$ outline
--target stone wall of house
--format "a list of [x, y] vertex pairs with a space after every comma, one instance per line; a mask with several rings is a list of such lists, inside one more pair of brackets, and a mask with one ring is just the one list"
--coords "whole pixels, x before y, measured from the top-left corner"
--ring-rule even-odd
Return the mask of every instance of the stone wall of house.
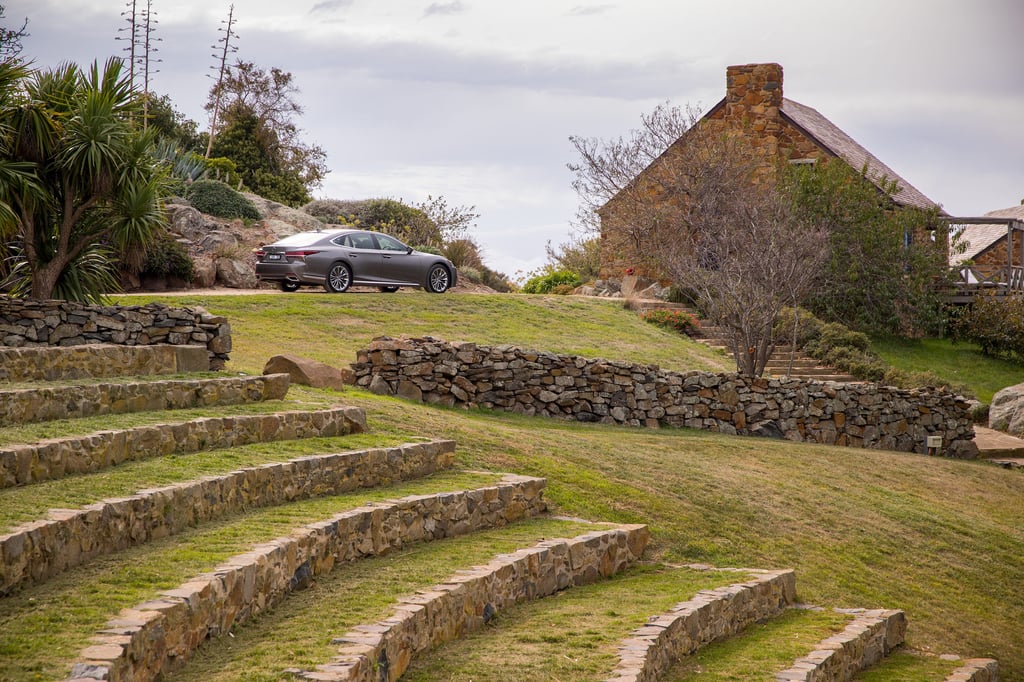
[[871, 610], [858, 613], [854, 619], [843, 631], [825, 639], [816, 646], [816, 650], [798, 661], [790, 668], [775, 675], [776, 682], [810, 682], [818, 680], [840, 680], [851, 679], [855, 674], [876, 664], [904, 641], [907, 625], [905, 614], [897, 610]]
[[504, 610], [516, 604], [550, 595], [567, 588], [591, 583], [602, 577], [609, 577], [630, 566], [641, 556], [649, 537], [646, 525], [633, 525], [611, 530], [594, 532], [574, 538], [545, 540], [534, 547], [497, 557], [485, 565], [461, 571], [431, 590], [401, 599], [392, 616], [375, 624], [358, 628], [341, 636], [339, 654], [328, 664], [320, 666], [314, 671], [288, 670], [299, 679], [327, 682], [371, 682], [400, 679], [415, 656], [443, 643], [480, 629]]
[[581, 421], [632, 425], [689, 427], [731, 434], [775, 436], [800, 441], [925, 453], [928, 435], [942, 438], [938, 453], [961, 458], [977, 455], [968, 403], [963, 397], [932, 389], [908, 390], [873, 384], [844, 384], [788, 379], [751, 378], [694, 371], [679, 373], [650, 366], [524, 350], [511, 346], [482, 347], [471, 343], [453, 344], [431, 338], [398, 340], [380, 336], [358, 354], [353, 367], [359, 384], [375, 392], [446, 405], [460, 404]]
[[93, 472], [125, 462], [198, 451], [204, 449], [228, 448], [255, 443], [318, 437], [330, 437], [366, 431], [365, 410], [354, 407], [335, 407], [323, 410], [279, 412], [271, 414], [242, 415], [202, 418], [171, 424], [144, 425], [127, 429], [105, 430], [84, 436], [45, 440], [36, 443], [12, 445], [0, 448], [0, 489], [60, 478], [67, 475]]
[[652, 618], [643, 626], [633, 632], [619, 647], [619, 662], [607, 682], [652, 682], [662, 678], [675, 662], [714, 641], [735, 635], [751, 624], [776, 616], [796, 602], [795, 573], [791, 570], [766, 572], [747, 582], [699, 592], [694, 598], [676, 605], [667, 613]]
[[25, 585], [41, 582], [67, 569], [98, 557], [181, 532], [186, 528], [249, 509], [275, 505], [428, 475], [452, 465], [455, 444], [448, 440], [309, 457], [242, 469], [226, 474], [143, 491], [127, 497], [106, 500], [75, 510], [51, 510], [49, 518], [22, 524], [0, 538], [0, 595]]
[[205, 347], [209, 355], [209, 369], [223, 370], [231, 349], [231, 328], [226, 318], [209, 314], [201, 308], [175, 308], [156, 303], [137, 306], [103, 306], [55, 300], [38, 301], [0, 296], [0, 346], [71, 346], [100, 343], [132, 346], [158, 344], [183, 345], [199, 345]]
[[227, 405], [283, 399], [288, 391], [289, 374], [271, 375], [70, 385], [40, 385], [30, 388], [0, 390], [0, 426], [61, 419], [80, 418], [101, 415]]
[[408, 543], [449, 537], [505, 524], [540, 513], [546, 508], [542, 496], [545, 480], [520, 476], [507, 476], [501, 484], [475, 490], [412, 496], [393, 501], [377, 503], [344, 512], [327, 520], [305, 526], [286, 536], [257, 546], [214, 569], [135, 608], [125, 610], [92, 638], [92, 644], [82, 652], [69, 677], [75, 681], [148, 682], [184, 665], [199, 646], [210, 638], [227, 634], [232, 628], [277, 605], [291, 592], [308, 587], [314, 578], [329, 573], [336, 564], [386, 552]]

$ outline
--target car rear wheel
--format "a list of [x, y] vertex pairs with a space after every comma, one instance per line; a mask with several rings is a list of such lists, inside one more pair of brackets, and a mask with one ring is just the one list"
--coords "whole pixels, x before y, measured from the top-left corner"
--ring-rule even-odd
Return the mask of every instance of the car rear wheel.
[[450, 273], [446, 267], [438, 264], [431, 267], [427, 277], [426, 290], [432, 293], [444, 293], [450, 286]]
[[279, 284], [279, 288], [284, 292], [293, 292], [297, 291], [300, 287], [300, 283], [287, 280], [282, 280]]
[[379, 286], [379, 290], [384, 293], [393, 293], [398, 291], [399, 287], [397, 286]]
[[341, 293], [346, 291], [351, 286], [352, 278], [352, 272], [348, 265], [341, 262], [337, 262], [331, 265], [324, 282], [324, 287], [327, 292], [334, 293]]

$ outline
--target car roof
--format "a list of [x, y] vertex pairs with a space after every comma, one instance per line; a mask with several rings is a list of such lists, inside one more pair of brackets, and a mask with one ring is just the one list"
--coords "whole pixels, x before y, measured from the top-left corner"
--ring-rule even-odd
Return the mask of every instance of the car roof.
[[334, 229], [327, 230], [300, 232], [280, 239], [274, 243], [275, 245], [288, 246], [306, 245], [311, 244], [324, 238], [351, 231], [352, 230]]

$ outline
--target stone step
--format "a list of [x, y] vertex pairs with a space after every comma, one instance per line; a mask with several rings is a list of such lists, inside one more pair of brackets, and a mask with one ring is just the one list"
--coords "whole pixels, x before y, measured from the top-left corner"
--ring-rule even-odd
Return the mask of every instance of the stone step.
[[751, 624], [776, 616], [796, 602], [795, 573], [791, 570], [779, 571], [760, 571], [761, 575], [755, 579], [721, 588], [699, 592], [694, 598], [676, 605], [670, 612], [651, 618], [618, 646], [619, 662], [607, 682], [637, 682], [660, 679], [674, 663], [712, 642], [737, 634]]
[[904, 641], [907, 626], [905, 614], [898, 610], [865, 610], [857, 612], [856, 618], [843, 631], [820, 642], [811, 653], [795, 662], [792, 667], [775, 675], [776, 682], [803, 682], [850, 679], [852, 675], [876, 664]]
[[387, 679], [398, 679], [407, 669], [413, 658], [439, 645], [483, 628], [493, 617], [519, 603], [549, 596], [568, 588], [589, 584], [616, 574], [639, 559], [648, 541], [647, 526], [635, 525], [590, 533], [575, 538], [546, 540], [533, 547], [497, 557], [485, 565], [462, 571], [431, 590], [400, 600], [393, 616], [374, 624], [359, 627], [336, 640], [341, 646], [338, 654], [331, 662], [311, 671], [293, 668], [286, 671], [301, 680], [347, 682], [369, 679], [370, 670], [387, 670]]
[[204, 523], [249, 509], [271, 506], [429, 475], [452, 465], [455, 446], [452, 441], [434, 441], [390, 447], [304, 457], [274, 464], [244, 468], [221, 476], [212, 476], [155, 489], [144, 490], [127, 497], [106, 500], [75, 510], [51, 510], [48, 519], [21, 524], [0, 538], [0, 596], [21, 587], [42, 582], [74, 566]]
[[5, 446], [0, 449], [0, 488], [31, 484], [96, 471], [130, 461], [266, 442], [317, 437], [330, 437], [366, 431], [366, 416], [362, 408], [340, 406], [323, 410], [278, 412], [265, 414], [249, 414], [203, 418], [181, 422], [147, 425], [125, 429], [107, 430], [82, 436], [52, 439], [30, 444]]
[[[323, 521], [305, 525], [288, 535], [253, 547], [251, 551], [236, 556], [152, 600], [121, 612], [96, 634], [73, 666], [69, 680], [132, 680], [144, 682], [161, 678], [185, 664], [211, 633], [230, 633], [233, 629], [281, 603], [292, 592], [303, 589], [338, 565], [362, 558], [381, 555], [413, 542], [434, 540], [498, 527], [543, 513], [545, 480], [508, 474], [499, 484], [482, 488], [429, 495], [415, 495], [347, 510]], [[615, 547], [636, 543], [623, 538]], [[619, 554], [610, 557], [613, 565], [619, 561]], [[588, 561], [586, 570], [595, 569]]]
[[35, 387], [0, 391], [0, 426], [63, 419], [73, 419], [100, 415], [230, 405], [284, 398], [288, 390], [289, 374], [272, 374], [259, 376], [164, 380]]
[[64, 381], [88, 378], [103, 378], [203, 372], [210, 371], [210, 356], [205, 346], [160, 344], [131, 346], [111, 344], [90, 344], [71, 346], [0, 347], [0, 380], [13, 382]]

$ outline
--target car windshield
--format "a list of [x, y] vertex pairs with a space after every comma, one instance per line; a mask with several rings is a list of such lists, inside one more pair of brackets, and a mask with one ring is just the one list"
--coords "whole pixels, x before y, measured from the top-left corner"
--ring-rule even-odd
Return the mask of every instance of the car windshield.
[[406, 246], [397, 240], [387, 235], [381, 234], [376, 235], [380, 250], [404, 252], [407, 250]]

